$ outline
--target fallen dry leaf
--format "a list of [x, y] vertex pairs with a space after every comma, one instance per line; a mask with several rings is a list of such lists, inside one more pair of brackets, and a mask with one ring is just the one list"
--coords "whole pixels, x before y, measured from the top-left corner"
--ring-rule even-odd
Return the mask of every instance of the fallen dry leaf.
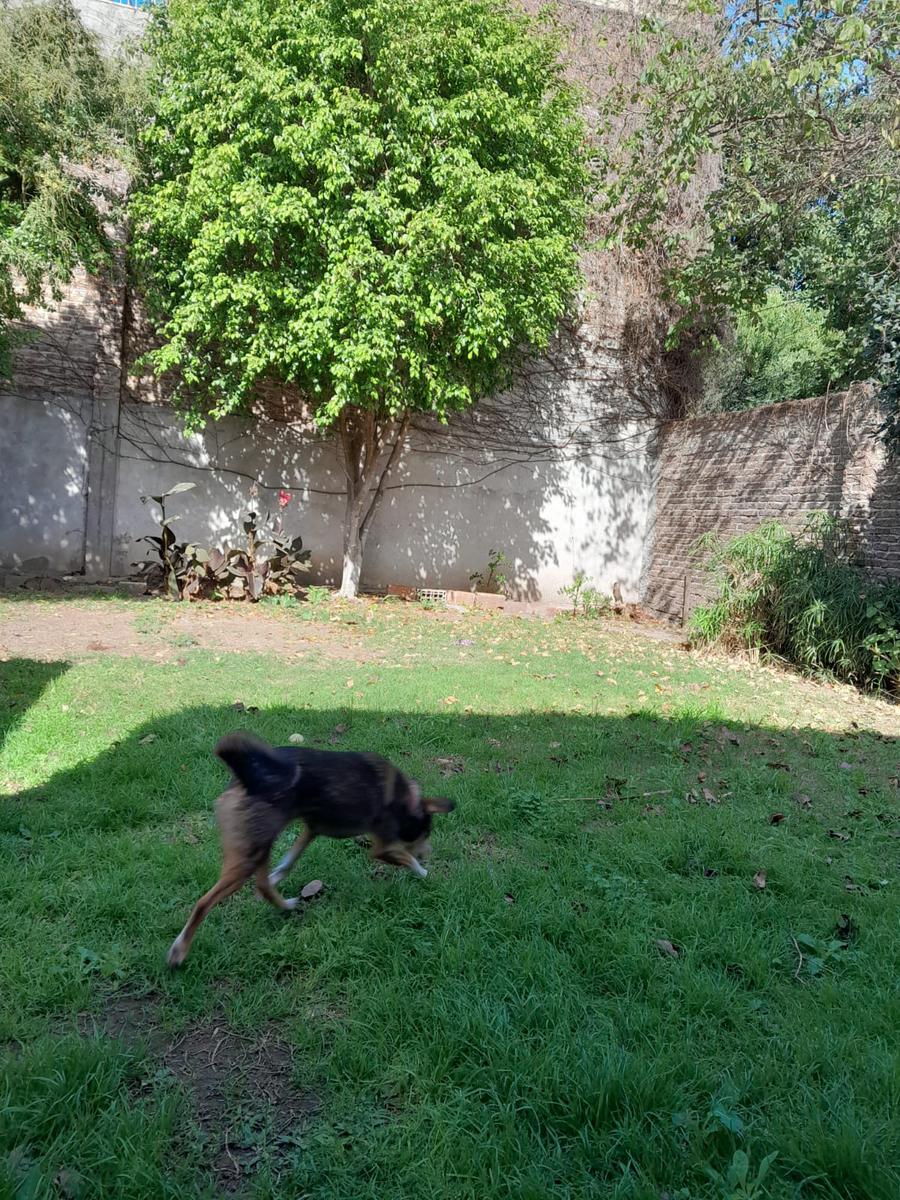
[[849, 841], [851, 836], [850, 832], [835, 830], [828, 830], [828, 837], [841, 841]]
[[508, 893], [504, 895], [504, 899], [507, 904], [513, 904], [516, 902], [515, 897], [511, 894]]
[[457, 697], [453, 696], [449, 696], [444, 698], [443, 703], [450, 705], [455, 704], [459, 702]]
[[785, 814], [780, 812], [775, 812], [770, 815], [769, 822], [772, 825], [777, 825], [781, 823], [785, 820]]
[[852, 877], [848, 875], [844, 877], [844, 886], [846, 891], [851, 892], [864, 892], [865, 889], [853, 881]]
[[646, 815], [651, 816], [664, 815], [664, 809], [659, 805], [648, 804], [644, 807], [643, 812]]
[[703, 797], [709, 805], [714, 805], [718, 804], [718, 800], [714, 793], [708, 788], [704, 786], [702, 789], [702, 793]]
[[675, 958], [679, 957], [679, 950], [669, 939], [657, 939], [656, 946], [661, 953], [669, 957]]
[[779, 762], [767, 762], [766, 764], [770, 769], [783, 771], [787, 773], [791, 773], [791, 767], [785, 763]]
[[809, 809], [812, 804], [811, 798], [805, 794], [798, 794], [795, 799], [802, 809]]
[[305, 885], [302, 889], [300, 894], [303, 899], [310, 899], [322, 892], [324, 885], [321, 880], [313, 880]]
[[289, 743], [295, 745], [302, 744], [305, 740], [304, 735], [297, 733], [292, 733], [289, 737]]
[[157, 740], [157, 735], [154, 733], [148, 733], [143, 737], [139, 740], [139, 744], [144, 745], [149, 744]]
[[766, 888], [767, 884], [767, 872], [764, 870], [759, 870], [753, 878], [753, 884], [757, 889], [762, 890]]
[[854, 768], [852, 764], [847, 762], [841, 762], [839, 765], [839, 769], [846, 770], [853, 770]]

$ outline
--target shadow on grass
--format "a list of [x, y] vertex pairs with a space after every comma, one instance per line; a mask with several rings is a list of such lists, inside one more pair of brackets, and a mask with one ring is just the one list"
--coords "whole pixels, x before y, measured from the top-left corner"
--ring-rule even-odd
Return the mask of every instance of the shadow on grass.
[[11, 730], [21, 721], [31, 706], [37, 703], [46, 688], [55, 680], [61, 677], [70, 667], [69, 662], [49, 662], [26, 659], [0, 660], [0, 749]]
[[[895, 938], [897, 917], [895, 746], [876, 734], [777, 729], [649, 712], [594, 716], [538, 711], [510, 715], [277, 707], [253, 712], [210, 703], [139, 725], [118, 744], [4, 803], [0, 815], [10, 870], [1, 873], [5, 931], [40, 929], [40, 937], [11, 939], [0, 966], [6, 1025], [34, 1049], [33, 1071], [73, 1059], [47, 1119], [32, 1105], [0, 1141], [8, 1154], [27, 1136], [35, 1161], [51, 1163], [57, 1139], [66, 1137], [75, 1166], [87, 1170], [71, 1132], [86, 1113], [113, 1112], [109, 1136], [127, 1138], [152, 1109], [129, 1099], [115, 1041], [94, 1044], [89, 1062], [107, 1084], [76, 1106], [85, 1049], [45, 1029], [84, 1007], [101, 1017], [111, 992], [154, 993], [154, 1017], [178, 1031], [215, 1011], [234, 1028], [256, 1029], [274, 1018], [295, 1049], [295, 1068], [323, 1099], [322, 1109], [280, 1160], [280, 1177], [270, 1179], [261, 1147], [255, 1194], [403, 1198], [606, 1196], [650, 1200], [685, 1187], [692, 1200], [721, 1198], [705, 1167], [726, 1173], [737, 1151], [748, 1151], [754, 1170], [768, 1152], [778, 1152], [762, 1197], [896, 1199], [898, 1188]], [[459, 807], [437, 825], [429, 880], [373, 869], [354, 844], [317, 842], [282, 889], [289, 895], [315, 875], [326, 881], [323, 897], [287, 919], [242, 893], [217, 909], [204, 926], [182, 973], [167, 974], [162, 956], [195, 899], [216, 877], [220, 855], [210, 812], [228, 775], [210, 752], [217, 738], [240, 726], [282, 745], [299, 732], [307, 744], [379, 751]], [[172, 1162], [175, 1117], [151, 1087], [160, 1116], [145, 1137], [144, 1185], [98, 1167], [106, 1194], [137, 1197], [151, 1176], [161, 1194], [202, 1195], [220, 1146], [195, 1148], [196, 1169]], [[226, 1142], [247, 1114], [223, 1117]], [[65, 664], [36, 664], [49, 680]]]

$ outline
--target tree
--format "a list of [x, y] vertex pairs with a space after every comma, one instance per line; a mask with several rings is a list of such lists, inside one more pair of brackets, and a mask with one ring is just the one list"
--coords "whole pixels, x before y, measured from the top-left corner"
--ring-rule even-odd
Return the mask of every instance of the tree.
[[52, 0], [12, 8], [0, 2], [0, 377], [10, 375], [11, 322], [22, 318], [23, 307], [56, 295], [78, 264], [95, 271], [108, 259], [109, 246], [101, 214], [102, 201], [111, 199], [92, 169], [106, 158], [126, 159], [134, 106], [133, 74], [121, 64], [113, 64], [101, 57], [95, 38], [85, 30], [69, 0]]
[[149, 43], [158, 89], [158, 114], [144, 137], [144, 167], [133, 206], [136, 257], [162, 341], [150, 362], [176, 379], [174, 397], [193, 423], [249, 409], [260, 383], [292, 384], [319, 427], [336, 431], [347, 481], [342, 596], [357, 595], [366, 539], [413, 413], [428, 413], [441, 420], [504, 387], [519, 356], [545, 346], [579, 284], [577, 252], [585, 221], [589, 176], [577, 94], [562, 80], [558, 41], [499, 0], [173, 0], [155, 17]]
[[[610, 130], [624, 126], [623, 135], [609, 142], [604, 204], [610, 239], [639, 250], [661, 247], [668, 259], [668, 286], [682, 316], [672, 332], [711, 330], [724, 313], [756, 311], [773, 283], [821, 310], [842, 349], [836, 368], [839, 380], [877, 377], [886, 398], [900, 373], [896, 319], [900, 294], [900, 11], [895, 0], [834, 0], [824, 6], [811, 0], [755, 0], [728, 5], [722, 16], [710, 0], [695, 0], [674, 27], [651, 19], [641, 22], [634, 41], [645, 62], [637, 80], [621, 77], [608, 98], [604, 114]], [[718, 177], [707, 198], [705, 228], [681, 228], [676, 218], [682, 196], [691, 189], [698, 166], [718, 158]]]
[[752, 311], [736, 313], [733, 337], [712, 357], [711, 370], [715, 407], [728, 410], [741, 409], [823, 394], [832, 385], [842, 353], [842, 336], [828, 327], [827, 313], [799, 294], [771, 286], [761, 304]]

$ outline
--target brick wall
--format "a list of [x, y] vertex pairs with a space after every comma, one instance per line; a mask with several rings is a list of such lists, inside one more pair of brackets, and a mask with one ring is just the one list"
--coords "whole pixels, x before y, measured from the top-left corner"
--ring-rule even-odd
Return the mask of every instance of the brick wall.
[[724, 535], [742, 532], [772, 517], [797, 526], [809, 511], [820, 510], [851, 519], [859, 532], [864, 561], [873, 572], [900, 576], [900, 475], [873, 434], [879, 422], [877, 406], [863, 388], [827, 397], [780, 404], [754, 410], [669, 423], [661, 431], [655, 506], [648, 533], [648, 567], [645, 582], [645, 604], [662, 617], [681, 618], [688, 577], [688, 609], [702, 598], [705, 583], [690, 549], [699, 536], [712, 529]]

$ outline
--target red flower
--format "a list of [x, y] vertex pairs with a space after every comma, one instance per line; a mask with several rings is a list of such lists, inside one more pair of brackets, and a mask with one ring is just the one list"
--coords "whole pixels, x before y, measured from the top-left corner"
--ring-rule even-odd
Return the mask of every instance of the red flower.
[[278, 494], [278, 501], [279, 507], [283, 510], [290, 503], [292, 496], [290, 492], [281, 489]]

